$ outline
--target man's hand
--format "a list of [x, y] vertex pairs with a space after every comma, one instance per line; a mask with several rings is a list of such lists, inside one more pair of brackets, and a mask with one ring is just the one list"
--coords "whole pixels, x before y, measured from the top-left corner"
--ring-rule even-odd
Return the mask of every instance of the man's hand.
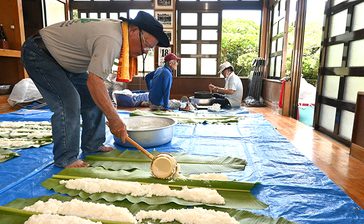
[[210, 92], [212, 93], [216, 88], [216, 86], [212, 84], [208, 84], [210, 85], [208, 87]]
[[121, 140], [124, 144], [126, 140], [126, 138], [128, 135], [125, 123], [120, 119], [119, 119], [112, 121], [108, 121], [108, 125], [110, 130], [113, 135], [121, 139]]

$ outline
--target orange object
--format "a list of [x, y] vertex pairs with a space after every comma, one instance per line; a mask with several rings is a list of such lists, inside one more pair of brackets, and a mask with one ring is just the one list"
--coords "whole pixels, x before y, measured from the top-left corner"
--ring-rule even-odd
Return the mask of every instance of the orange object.
[[121, 24], [122, 28], [122, 45], [120, 53], [118, 67], [116, 79], [117, 82], [131, 82], [133, 78], [134, 74], [135, 76], [137, 72], [137, 58], [129, 57], [129, 42], [128, 27], [128, 23], [125, 21]]

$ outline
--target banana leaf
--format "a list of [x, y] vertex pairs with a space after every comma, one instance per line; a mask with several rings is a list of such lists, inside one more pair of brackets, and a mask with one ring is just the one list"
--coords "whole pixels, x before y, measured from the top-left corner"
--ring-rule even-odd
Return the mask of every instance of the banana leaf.
[[[8, 223], [15, 224], [17, 223], [22, 224], [29, 219], [30, 216], [37, 214], [39, 214], [39, 213], [27, 211], [10, 207], [0, 206], [0, 215], [1, 213], [0, 219], [0, 223]], [[129, 223], [128, 223], [112, 221], [98, 220], [90, 219], [88, 220], [95, 221], [100, 221], [105, 224], [131, 224]]]
[[3, 162], [4, 162], [15, 157], [19, 156], [19, 154], [15, 152], [9, 150], [1, 149], [0, 150], [0, 163]]
[[[225, 157], [203, 156], [190, 155], [183, 153], [169, 153], [174, 156], [178, 162], [180, 166], [180, 170], [183, 175], [195, 174], [202, 173], [211, 173], [228, 172], [235, 171], [244, 170], [246, 165], [246, 160], [238, 158], [230, 157], [231, 156]], [[146, 156], [138, 151], [126, 150], [122, 152], [118, 150], [114, 150], [110, 152], [91, 155], [86, 157], [86, 161], [94, 167], [102, 167], [109, 170], [128, 170], [139, 169], [149, 171], [151, 162]], [[155, 151], [151, 153], [156, 155], [160, 152]]]
[[200, 123], [207, 124], [222, 124], [237, 123], [241, 117], [237, 116], [230, 115], [208, 114], [183, 113], [179, 113], [170, 111], [149, 111], [135, 110], [130, 113], [130, 116], [156, 116], [167, 117], [175, 119], [178, 123], [189, 124], [196, 124]]
[[[69, 201], [74, 198], [58, 195], [52, 195], [38, 198], [24, 199], [17, 199], [6, 205], [7, 206], [0, 207], [0, 223], [24, 224], [24, 221], [33, 213], [20, 210], [25, 207], [33, 204], [39, 200], [46, 201], [50, 198], [56, 199], [62, 201]], [[242, 224], [290, 224], [292, 223], [283, 218], [279, 218], [275, 219], [265, 216], [255, 214], [251, 212], [243, 210], [230, 209], [218, 208], [214, 208], [214, 210], [226, 212], [233, 217]], [[116, 206], [128, 208], [130, 212], [134, 215], [141, 210], [149, 211], [150, 210], [161, 210], [165, 211], [169, 209], [181, 209], [186, 207], [176, 204], [172, 203], [161, 205], [150, 205], [143, 203], [134, 204], [127, 201], [120, 202], [116, 202], [112, 203]], [[149, 220], [148, 219], [148, 223], [156, 224], [161, 223], [157, 221]], [[103, 200], [96, 203], [102, 203], [111, 204]], [[105, 224], [110, 223], [114, 223], [109, 221], [106, 222], [104, 221]], [[201, 206], [207, 209], [212, 209], [205, 206]], [[178, 224], [178, 222], [172, 222], [172, 224]]]
[[[53, 141], [54, 140], [50, 137], [34, 139], [30, 139], [23, 137], [25, 138], [6, 138], [6, 141], [9, 142], [9, 141], [15, 143], [12, 145], [8, 145], [2, 144], [0, 145], [0, 149], [7, 149], [11, 150], [20, 149], [27, 149], [33, 147], [37, 148], [44, 145], [51, 144]], [[24, 143], [22, 144], [17, 143], [20, 141], [24, 141]], [[0, 144], [2, 139], [4, 138], [0, 138]]]
[[0, 149], [24, 149], [32, 147], [40, 147], [40, 146], [52, 143], [51, 122], [19, 122], [5, 121], [0, 123], [1, 130], [0, 133]]
[[103, 199], [109, 202], [120, 201], [126, 200], [132, 203], [139, 203], [143, 202], [152, 205], [156, 205], [172, 203], [187, 206], [203, 205], [201, 204], [203, 203], [186, 201], [185, 200], [173, 197], [135, 197], [128, 195], [123, 195], [119, 194], [102, 192], [103, 193], [90, 194], [83, 191], [68, 189], [63, 185], [59, 183], [62, 180], [81, 178], [85, 177], [129, 181], [133, 181], [143, 183], [156, 183], [168, 185], [172, 188], [181, 188], [182, 186], [195, 187], [202, 187], [214, 189], [225, 199], [225, 205], [206, 204], [209, 206], [240, 209], [244, 208], [249, 209], [264, 209], [268, 206], [254, 197], [250, 191], [258, 183], [254, 183], [230, 181], [214, 181], [183, 179], [177, 179], [169, 180], [157, 179], [151, 176], [149, 172], [138, 170], [132, 172], [122, 171], [109, 171], [102, 168], [84, 168], [82, 169], [65, 169], [42, 183], [44, 187], [62, 194], [66, 194], [72, 196], [78, 196], [84, 199], [90, 199], [94, 201]]

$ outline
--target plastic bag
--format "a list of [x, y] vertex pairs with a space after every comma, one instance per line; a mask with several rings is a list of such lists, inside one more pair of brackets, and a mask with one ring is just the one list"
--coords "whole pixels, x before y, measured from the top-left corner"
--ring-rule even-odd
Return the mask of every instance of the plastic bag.
[[313, 105], [315, 104], [316, 92], [316, 87], [307, 82], [302, 76], [301, 76], [299, 96], [298, 103], [301, 104]]
[[14, 87], [8, 99], [8, 103], [12, 106], [14, 106], [18, 104], [34, 102], [43, 98], [39, 91], [33, 82], [30, 78], [25, 78], [18, 82]]

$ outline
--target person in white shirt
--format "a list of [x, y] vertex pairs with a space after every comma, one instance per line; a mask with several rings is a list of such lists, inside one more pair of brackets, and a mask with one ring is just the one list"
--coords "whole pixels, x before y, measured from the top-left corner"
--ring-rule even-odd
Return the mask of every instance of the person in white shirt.
[[224, 88], [216, 86], [212, 84], [209, 84], [209, 89], [215, 98], [211, 100], [211, 104], [217, 103], [221, 105], [221, 108], [227, 109], [234, 108], [239, 108], [241, 105], [243, 94], [243, 86], [241, 81], [239, 77], [234, 73], [234, 69], [232, 65], [228, 62], [224, 62], [224, 63], [220, 65], [218, 73], [223, 75], [225, 78], [225, 84]]

